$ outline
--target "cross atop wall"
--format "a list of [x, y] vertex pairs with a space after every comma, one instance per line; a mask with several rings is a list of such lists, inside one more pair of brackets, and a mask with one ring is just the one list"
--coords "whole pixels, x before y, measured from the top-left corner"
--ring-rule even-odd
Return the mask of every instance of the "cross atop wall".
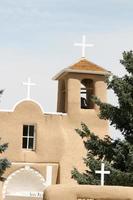
[[28, 81], [29, 82], [22, 82], [24, 83], [22, 84], [27, 86], [27, 98], [29, 101], [30, 97], [31, 86], [35, 86], [36, 84], [31, 82], [31, 78], [29, 76]]
[[104, 175], [106, 174], [110, 174], [110, 171], [105, 171], [105, 164], [103, 163], [101, 163], [101, 170], [96, 170], [95, 173], [100, 174], [101, 174], [101, 186], [104, 186]]

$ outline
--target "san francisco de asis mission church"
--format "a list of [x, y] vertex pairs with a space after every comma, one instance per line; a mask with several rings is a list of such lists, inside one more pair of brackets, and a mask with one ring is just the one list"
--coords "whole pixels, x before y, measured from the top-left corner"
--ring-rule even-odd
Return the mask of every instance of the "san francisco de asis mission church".
[[104, 133], [108, 133], [108, 125], [107, 121], [98, 119], [98, 107], [91, 102], [90, 97], [93, 94], [97, 96], [104, 102], [106, 102], [106, 89], [105, 76], [110, 72], [85, 58], [85, 48], [92, 45], [86, 44], [85, 37], [84, 35], [82, 43], [75, 44], [82, 47], [82, 58], [72, 65], [64, 69], [55, 75], [53, 79], [58, 81], [57, 112], [52, 114], [45, 113], [41, 105], [30, 98], [30, 91], [33, 84], [29, 78], [25, 84], [27, 88], [27, 98], [17, 103], [11, 111], [0, 111], [0, 130], [2, 142], [8, 142], [9, 146], [4, 156], [10, 160], [12, 164], [5, 174], [6, 180], [3, 185], [3, 188], [0, 195], [5, 200], [31, 199], [33, 195], [37, 199], [42, 199], [43, 192], [46, 187], [52, 184], [65, 184], [76, 183], [71, 177], [71, 171], [74, 166], [83, 171], [84, 167], [82, 159], [85, 154], [85, 150], [81, 139], [78, 134], [75, 133], [75, 128], [80, 127], [81, 122], [86, 123], [92, 131], [99, 134], [102, 137]]

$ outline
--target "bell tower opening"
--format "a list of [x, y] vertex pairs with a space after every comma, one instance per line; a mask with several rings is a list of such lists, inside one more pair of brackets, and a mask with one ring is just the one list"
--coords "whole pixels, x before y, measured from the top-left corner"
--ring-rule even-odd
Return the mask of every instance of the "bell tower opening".
[[81, 85], [80, 94], [81, 103], [80, 106], [81, 104], [81, 109], [94, 109], [94, 104], [91, 99], [92, 95], [94, 95], [94, 85], [93, 80], [89, 79], [84, 79], [81, 81]]

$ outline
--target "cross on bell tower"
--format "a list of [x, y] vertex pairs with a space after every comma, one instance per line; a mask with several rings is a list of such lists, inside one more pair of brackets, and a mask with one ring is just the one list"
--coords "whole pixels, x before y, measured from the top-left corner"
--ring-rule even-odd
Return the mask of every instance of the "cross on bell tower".
[[22, 82], [24, 83], [22, 84], [27, 86], [27, 98], [29, 101], [30, 97], [31, 86], [35, 86], [36, 84], [31, 82], [31, 78], [29, 76], [28, 81], [29, 82]]
[[86, 41], [86, 37], [84, 34], [82, 37], [82, 43], [76, 43], [73, 45], [77, 46], [82, 47], [82, 58], [85, 58], [86, 50], [87, 47], [92, 47], [95, 45], [93, 44], [87, 44]]

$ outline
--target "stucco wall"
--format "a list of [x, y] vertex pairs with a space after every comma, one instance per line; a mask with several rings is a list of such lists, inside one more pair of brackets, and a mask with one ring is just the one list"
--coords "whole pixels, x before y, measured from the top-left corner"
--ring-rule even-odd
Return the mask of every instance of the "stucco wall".
[[[80, 170], [84, 170], [83, 160], [82, 159], [85, 155], [85, 149], [82, 141], [79, 135], [75, 132], [75, 128], [80, 127], [80, 122], [85, 122], [89, 126], [91, 130], [97, 133], [102, 136], [103, 133], [107, 133], [107, 122], [98, 119], [96, 110], [82, 110], [77, 114], [76, 112], [71, 114], [70, 113], [64, 114], [47, 114], [42, 111], [38, 104], [33, 101], [22, 101], [17, 105], [13, 111], [7, 112], [0, 112], [0, 130], [2, 142], [9, 142], [9, 146], [7, 150], [3, 156], [8, 158], [13, 164], [11, 168], [7, 171], [6, 176], [13, 172], [17, 168], [23, 166], [27, 163], [31, 163], [31, 165], [34, 165], [35, 169], [41, 172], [42, 176], [45, 173], [45, 167], [40, 171], [41, 166], [47, 163], [56, 163], [59, 167], [58, 174], [55, 176], [59, 178], [55, 182], [64, 184], [66, 183], [75, 182], [71, 178], [71, 171], [74, 166], [80, 169]], [[29, 151], [22, 149], [23, 124], [36, 124], [37, 128], [36, 141], [36, 146], [35, 151]]]
[[[75, 181], [71, 178], [71, 170], [75, 167], [81, 170], [85, 169], [82, 158], [84, 157], [86, 153], [82, 140], [79, 135], [75, 132], [75, 128], [80, 128], [81, 121], [82, 122], [86, 123], [90, 129], [101, 137], [108, 133], [108, 125], [107, 121], [99, 119], [97, 115], [99, 111], [97, 107], [94, 109], [80, 109], [80, 95], [81, 79], [92, 79], [94, 83], [94, 94], [98, 96], [102, 101], [106, 101], [106, 91], [105, 76], [102, 75], [77, 73], [68, 73], [65, 77], [65, 85], [66, 83], [65, 94], [62, 98], [62, 87], [59, 83], [58, 103], [58, 107], [61, 106], [59, 110], [64, 106], [66, 113], [62, 113], [51, 114], [45, 113], [38, 103], [34, 101], [30, 100], [25, 100], [20, 102], [16, 105], [12, 111], [8, 111], [0, 112], [0, 130], [2, 142], [8, 142], [9, 146], [7, 150], [3, 156], [6, 157], [13, 162], [11, 169], [7, 170], [7, 176], [11, 173], [17, 168], [23, 166], [27, 163], [31, 165], [43, 175], [45, 171], [45, 167], [40, 167], [48, 163], [53, 163], [58, 165], [59, 167], [56, 173], [55, 177], [59, 177], [53, 182], [63, 184], [72, 183]], [[35, 124], [36, 130], [37, 130], [36, 135], [35, 150], [30, 151], [22, 148], [23, 124]], [[62, 106], [62, 101], [66, 101], [64, 103]]]
[[44, 192], [44, 200], [89, 200], [87, 199], [96, 200], [133, 200], [133, 188], [129, 187], [103, 186], [105, 187], [97, 186], [92, 186], [80, 185], [76, 186], [70, 185], [54, 185], [56, 186], [51, 186], [47, 188]]

